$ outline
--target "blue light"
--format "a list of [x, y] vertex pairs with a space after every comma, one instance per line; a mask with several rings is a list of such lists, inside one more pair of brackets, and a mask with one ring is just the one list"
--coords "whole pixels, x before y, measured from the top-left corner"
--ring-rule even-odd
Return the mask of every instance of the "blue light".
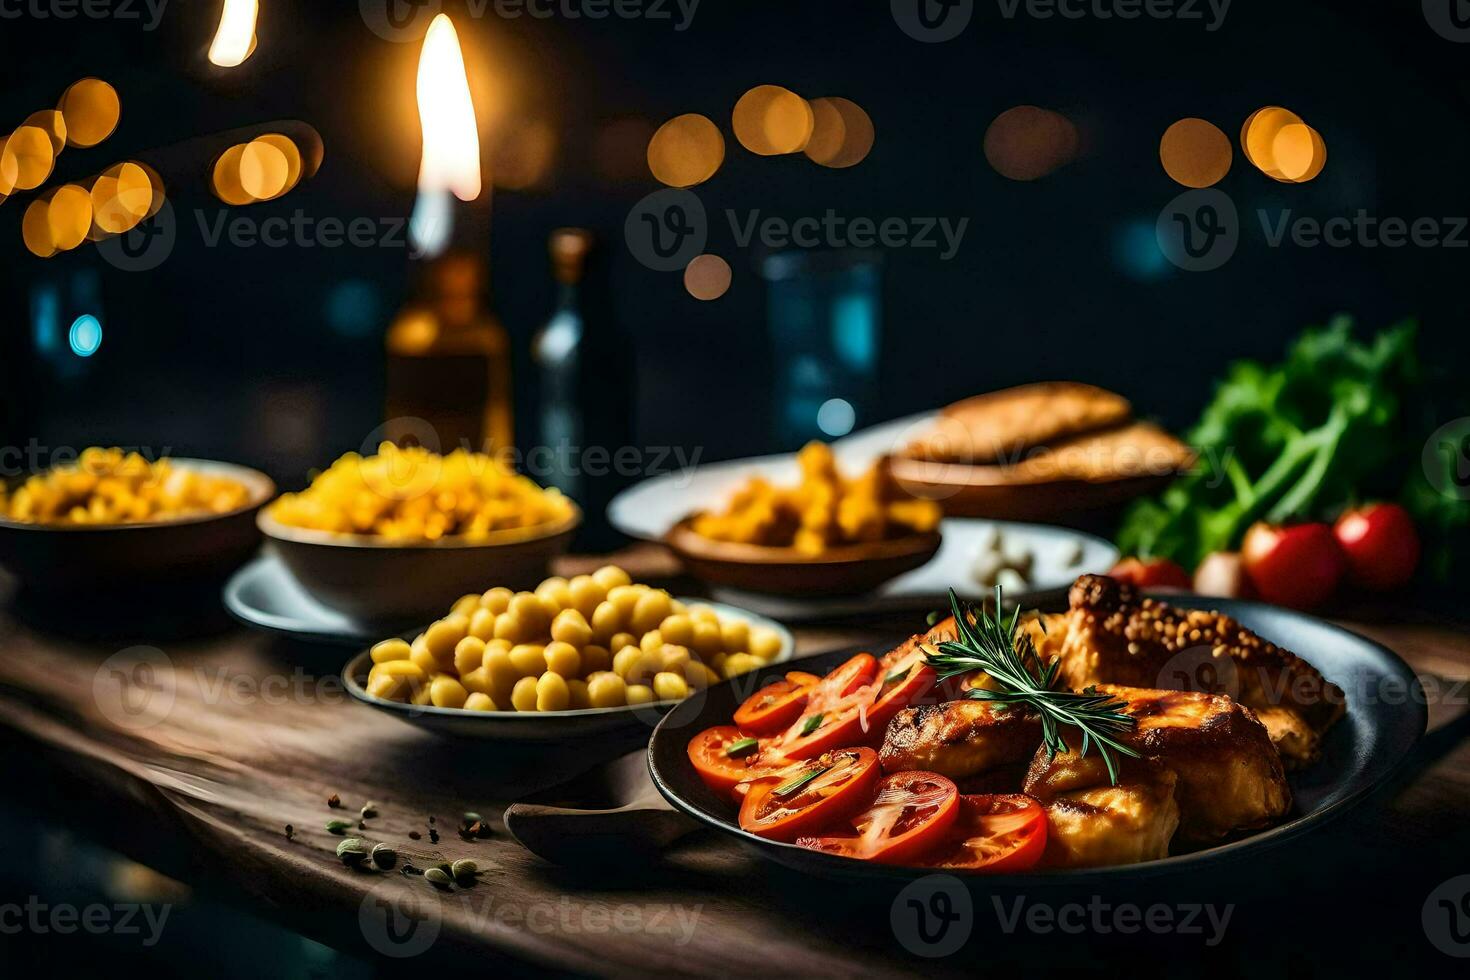
[[1168, 277], [1173, 270], [1158, 243], [1154, 223], [1141, 219], [1132, 219], [1113, 231], [1111, 246], [1113, 260], [1126, 276], [1138, 282], [1156, 282]]
[[832, 398], [823, 403], [819, 408], [817, 414], [817, 426], [827, 435], [833, 437], [843, 436], [852, 431], [856, 420], [856, 414], [852, 405], [844, 399]]
[[95, 316], [89, 314], [78, 317], [72, 324], [69, 331], [69, 341], [71, 349], [77, 356], [85, 358], [93, 355], [100, 348], [103, 332], [101, 324]]

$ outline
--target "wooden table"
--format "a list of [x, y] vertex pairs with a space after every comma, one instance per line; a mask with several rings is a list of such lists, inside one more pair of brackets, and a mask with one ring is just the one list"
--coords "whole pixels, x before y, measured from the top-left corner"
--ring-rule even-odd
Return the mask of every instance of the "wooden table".
[[[1230, 877], [1142, 886], [1120, 894], [1018, 896], [1054, 907], [1211, 901], [1233, 909], [1222, 942], [1206, 946], [1207, 936], [1118, 933], [1107, 913], [1078, 933], [1059, 927], [1006, 930], [1007, 904], [975, 907], [971, 940], [962, 952], [939, 960], [916, 956], [896, 940], [891, 918], [896, 897], [792, 877], [710, 832], [692, 834], [659, 859], [634, 867], [554, 867], [529, 854], [504, 832], [499, 817], [509, 803], [636, 745], [559, 746], [544, 750], [443, 740], [350, 700], [335, 677], [345, 651], [296, 646], [222, 622], [211, 609], [201, 623], [82, 611], [21, 614], [0, 611], [0, 746], [29, 801], [144, 863], [262, 912], [311, 937], [361, 956], [404, 951], [383, 935], [386, 907], [421, 912], [432, 940], [411, 965], [473, 956], [477, 964], [588, 974], [867, 976], [908, 972], [969, 974], [1005, 966], [1079, 967], [1126, 955], [1134, 972], [1157, 973], [1197, 959], [1224, 974], [1275, 964], [1421, 960], [1444, 969], [1457, 963], [1431, 946], [1420, 923], [1421, 906], [1436, 883], [1470, 871], [1470, 748], [1460, 744], [1465, 686], [1440, 690], [1431, 707], [1433, 732], [1401, 778], [1368, 804], [1262, 868], [1243, 868]], [[486, 872], [474, 888], [439, 895], [420, 878], [352, 871], [337, 860], [325, 820], [355, 814], [370, 799], [380, 811], [361, 835], [453, 859], [472, 857]], [[1470, 677], [1470, 634], [1440, 616], [1350, 624], [1396, 649], [1419, 670], [1449, 677]], [[914, 627], [909, 618], [797, 631], [800, 654], [897, 638]], [[479, 811], [497, 832], [485, 840], [462, 841], [453, 828], [466, 810]], [[654, 575], [656, 558], [626, 556]], [[427, 840], [431, 815], [441, 840]]]

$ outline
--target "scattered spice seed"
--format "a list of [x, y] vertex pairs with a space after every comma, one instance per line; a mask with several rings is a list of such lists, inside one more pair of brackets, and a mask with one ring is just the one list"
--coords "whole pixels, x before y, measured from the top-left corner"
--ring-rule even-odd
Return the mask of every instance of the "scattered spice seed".
[[428, 818], [428, 823], [433, 826], [436, 822], [435, 816], [431, 815]]
[[326, 800], [328, 807], [334, 809], [342, 807], [340, 796], [334, 793]]
[[345, 821], [337, 819], [326, 821], [326, 830], [330, 833], [340, 835], [344, 834], [348, 830], [350, 825]]
[[411, 840], [417, 841], [422, 839], [421, 833], [415, 830], [416, 831], [410, 831], [408, 835]]
[[286, 824], [284, 830], [286, 839], [289, 841], [294, 839], [294, 827], [290, 824]]
[[360, 819], [357, 825], [358, 829], [362, 830], [366, 830], [366, 822]]
[[358, 838], [347, 838], [339, 843], [336, 850], [337, 855], [347, 866], [359, 866], [368, 856], [368, 852], [363, 841]]
[[440, 838], [437, 830], [430, 828], [429, 834], [431, 843], [436, 844], [439, 842]]
[[363, 820], [376, 818], [379, 814], [375, 804], [371, 802], [366, 802], [361, 809], [360, 814]]

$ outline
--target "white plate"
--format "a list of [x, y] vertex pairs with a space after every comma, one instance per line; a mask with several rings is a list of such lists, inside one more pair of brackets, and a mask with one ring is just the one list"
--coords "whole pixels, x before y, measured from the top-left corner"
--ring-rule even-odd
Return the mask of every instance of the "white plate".
[[[977, 599], [989, 596], [993, 590], [976, 581], [973, 572], [979, 554], [999, 532], [1009, 547], [1028, 551], [1034, 556], [1029, 586], [1024, 592], [1006, 596], [1029, 605], [1046, 593], [1067, 589], [1080, 574], [1107, 572], [1120, 557], [1115, 546], [1098, 537], [1070, 529], [1046, 525], [947, 517], [941, 524], [942, 543], [938, 554], [923, 566], [894, 579], [867, 596], [793, 599], [713, 587], [712, 592], [720, 600], [788, 622], [893, 611], [947, 608], [947, 590], [953, 588], [961, 597]], [[1080, 552], [1076, 562], [1068, 560]]]
[[352, 646], [373, 642], [395, 631], [360, 622], [318, 602], [301, 587], [272, 549], [266, 548], [261, 555], [234, 574], [223, 589], [223, 602], [228, 612], [246, 625], [305, 641]]
[[[533, 742], [555, 742], [635, 731], [642, 726], [652, 729], [667, 711], [680, 702], [672, 701], [636, 706], [582, 709], [554, 712], [478, 711], [418, 706], [377, 698], [367, 693], [364, 684], [370, 662], [370, 651], [364, 650], [352, 658], [342, 669], [341, 676], [349, 693], [360, 701], [397, 716], [403, 720], [443, 734], [495, 740]], [[689, 604], [701, 604], [711, 606], [721, 618], [739, 620], [775, 631], [782, 640], [781, 650], [768, 662], [774, 664], [790, 661], [795, 651], [795, 639], [791, 632], [779, 622], [737, 607], [704, 599], [686, 597], [679, 600]], [[698, 690], [690, 697], [703, 697]]]
[[[616, 529], [631, 537], [658, 542], [682, 518], [695, 511], [720, 507], [750, 476], [759, 475], [777, 483], [796, 484], [800, 476], [795, 454], [790, 453], [733, 460], [696, 466], [684, 471], [660, 475], [643, 481], [617, 494], [607, 507], [607, 518]], [[832, 450], [844, 472], [857, 473], [869, 468], [876, 460], [895, 451], [932, 423], [937, 413], [931, 412], [897, 419], [833, 441]]]

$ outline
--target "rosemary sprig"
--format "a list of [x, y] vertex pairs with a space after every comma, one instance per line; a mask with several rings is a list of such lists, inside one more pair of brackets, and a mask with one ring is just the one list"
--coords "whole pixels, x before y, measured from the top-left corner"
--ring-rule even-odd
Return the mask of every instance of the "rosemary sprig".
[[971, 689], [968, 698], [1031, 708], [1041, 717], [1044, 744], [1052, 757], [1069, 749], [1061, 728], [1074, 727], [1082, 733], [1080, 756], [1084, 756], [1095, 743], [1114, 786], [1119, 776], [1112, 752], [1136, 758], [1140, 754], [1112, 736], [1135, 726], [1135, 719], [1121, 712], [1125, 703], [1090, 687], [1081, 693], [1057, 689], [1059, 659], [1043, 665], [1029, 634], [1016, 632], [1021, 611], [1017, 607], [1008, 622], [1001, 611], [1002, 589], [995, 587], [996, 612], [992, 614], [981, 605], [962, 603], [952, 589], [949, 593], [951, 608], [958, 627], [958, 639], [939, 643], [936, 650], [926, 650], [925, 662], [944, 679], [978, 670], [988, 675], [1000, 690]]

